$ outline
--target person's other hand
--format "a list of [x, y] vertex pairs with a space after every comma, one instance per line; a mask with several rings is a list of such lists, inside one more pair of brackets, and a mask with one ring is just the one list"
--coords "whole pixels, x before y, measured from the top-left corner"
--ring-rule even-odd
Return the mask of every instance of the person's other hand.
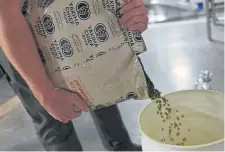
[[124, 6], [120, 11], [120, 12], [122, 15], [122, 16], [120, 20], [120, 24], [121, 24], [123, 28], [133, 31], [140, 31], [142, 32], [146, 30], [148, 26], [148, 10], [145, 6], [144, 4], [144, 0], [131, 0], [131, 1], [124, 5]]
[[80, 116], [82, 112], [87, 112], [88, 110], [88, 105], [86, 101], [79, 95], [75, 93], [70, 92], [62, 89], [54, 89], [44, 94], [43, 98], [41, 102], [40, 102], [45, 109], [46, 109], [49, 114], [57, 120], [62, 121], [60, 122], [66, 123], [71, 120]]

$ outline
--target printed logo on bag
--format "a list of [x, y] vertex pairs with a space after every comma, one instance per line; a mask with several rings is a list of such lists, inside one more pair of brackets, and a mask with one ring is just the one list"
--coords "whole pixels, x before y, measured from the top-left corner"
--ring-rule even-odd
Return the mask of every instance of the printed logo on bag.
[[99, 23], [93, 28], [91, 24], [82, 34], [82, 37], [86, 46], [94, 47], [98, 47], [99, 43], [100, 42], [104, 42], [108, 40], [109, 36], [108, 31], [107, 33], [106, 26], [104, 24], [100, 23]]
[[71, 57], [73, 54], [73, 49], [69, 40], [65, 38], [64, 38], [60, 40], [59, 44], [62, 50], [63, 55], [66, 57]]
[[137, 31], [134, 31], [133, 34], [133, 36], [136, 42], [142, 42], [143, 38], [142, 40], [141, 32]]
[[135, 43], [135, 41], [133, 37], [133, 32], [132, 31], [124, 30], [123, 34], [125, 39], [124, 40], [127, 44], [128, 42], [130, 46], [133, 46]]
[[97, 47], [98, 47], [100, 41], [101, 42], [106, 42], [108, 40], [109, 36], [108, 31], [107, 33], [106, 26], [104, 24], [100, 23], [99, 23], [93, 28], [91, 24], [88, 28], [89, 29], [87, 29], [82, 33], [82, 37], [86, 46]]
[[52, 16], [50, 16], [46, 14], [47, 15], [45, 15], [41, 18], [40, 16], [37, 18], [36, 23], [34, 26], [37, 34], [45, 38], [47, 38], [47, 34], [53, 34], [55, 31], [55, 27], [53, 23], [53, 21], [51, 17]]
[[25, 18], [27, 16], [28, 10], [28, 0], [25, 0], [24, 4], [22, 8], [22, 13], [24, 16]]
[[137, 94], [133, 92], [129, 92], [126, 97], [126, 100], [134, 99], [137, 100], [138, 98]]
[[117, 16], [117, 17], [121, 16], [119, 12], [119, 8], [121, 8], [121, 0], [102, 0], [103, 6], [105, 9], [111, 12]]
[[45, 31], [49, 34], [53, 34], [55, 31], [55, 27], [53, 23], [53, 21], [51, 17], [52, 16], [46, 15], [44, 15], [42, 20], [45, 28]]
[[86, 20], [89, 19], [91, 12], [89, 8], [89, 4], [88, 3], [84, 1], [81, 1], [77, 3], [76, 8], [78, 13], [78, 17], [82, 20]]
[[57, 42], [57, 40], [53, 40], [53, 41], [50, 46], [50, 48], [52, 55], [54, 58], [55, 59], [62, 61], [63, 61], [65, 57], [70, 57], [72, 56], [74, 52], [73, 53], [73, 49], [71, 45], [70, 41], [64, 38], [59, 41], [61, 42]]
[[79, 20], [78, 16], [76, 12], [76, 9], [73, 3], [70, 3], [68, 7], [65, 8], [63, 12], [66, 23], [75, 24], [77, 25], [75, 26], [79, 25]]
[[108, 31], [107, 33], [106, 26], [104, 24], [100, 23], [98, 23], [95, 27], [95, 29], [94, 29], [97, 39], [101, 42], [106, 42], [108, 40], [109, 36]]
[[38, 0], [37, 3], [37, 7], [39, 8], [43, 8], [47, 7], [55, 1], [56, 0]]
[[116, 16], [119, 20], [123, 15], [120, 13], [120, 9], [117, 9], [115, 13]]
[[47, 34], [45, 30], [44, 26], [42, 22], [41, 17], [38, 17], [37, 21], [36, 19], [36, 24], [34, 25], [36, 33], [36, 34], [41, 36], [45, 38], [47, 38]]
[[91, 24], [88, 28], [89, 29], [87, 29], [82, 33], [82, 37], [86, 46], [97, 47], [98, 47], [99, 42], [98, 41], [95, 34], [93, 29]]

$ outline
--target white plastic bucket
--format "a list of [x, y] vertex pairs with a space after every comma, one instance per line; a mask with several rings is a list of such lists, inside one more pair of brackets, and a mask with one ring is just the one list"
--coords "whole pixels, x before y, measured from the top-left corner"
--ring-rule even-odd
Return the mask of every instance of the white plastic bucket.
[[[166, 130], [168, 125], [164, 122], [162, 122], [157, 114], [154, 106], [155, 102], [151, 102], [150, 104], [145, 107], [142, 111], [139, 116], [139, 125], [142, 136], [141, 138], [142, 142], [142, 147], [143, 151], [200, 151], [204, 150], [209, 151], [224, 151], [224, 124], [217, 123], [221, 125], [219, 130], [218, 127], [216, 132], [212, 127], [213, 137], [212, 138], [212, 134], [202, 133], [198, 134], [194, 132], [196, 128], [192, 127], [195, 126], [201, 127], [201, 130], [204, 130], [205, 128], [209, 129], [209, 124], [203, 122], [209, 122], [200, 120], [199, 121], [194, 121], [195, 119], [190, 119], [184, 117], [182, 120], [184, 124], [184, 128], [189, 126], [191, 124], [193, 133], [192, 134], [187, 132], [183, 131], [183, 134], [187, 135], [189, 144], [181, 146], [176, 145], [168, 142], [160, 142], [157, 136], [167, 135], [162, 132], [162, 125]], [[205, 114], [209, 115], [212, 120], [219, 120], [218, 122], [224, 123], [224, 94], [219, 92], [206, 90], [188, 90], [184, 91], [180, 91], [168, 94], [164, 96], [169, 100], [168, 103], [171, 104], [172, 111], [177, 111], [176, 108], [183, 107], [187, 107], [192, 110]], [[198, 144], [190, 143], [194, 141], [198, 141]], [[215, 123], [209, 123], [214, 124], [210, 127], [214, 126], [216, 130]], [[201, 144], [202, 139], [207, 140]], [[179, 139], [175, 137], [174, 142]], [[190, 116], [191, 112], [186, 113]], [[195, 122], [194, 124], [190, 123], [191, 121]], [[171, 134], [167, 139], [171, 138]], [[196, 115], [196, 120], [199, 119]], [[181, 113], [182, 113], [182, 108], [180, 109]], [[198, 117], [200, 118], [204, 118], [206, 117]], [[216, 136], [220, 134], [222, 136]], [[197, 136], [194, 138], [192, 137]]]

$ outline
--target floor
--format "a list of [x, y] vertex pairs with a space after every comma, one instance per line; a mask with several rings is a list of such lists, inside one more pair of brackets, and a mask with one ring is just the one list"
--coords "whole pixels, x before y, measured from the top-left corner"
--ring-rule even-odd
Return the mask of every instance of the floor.
[[[212, 43], [207, 40], [206, 29], [206, 23], [204, 19], [199, 19], [195, 20], [158, 24], [150, 25], [148, 29], [143, 34], [148, 50], [147, 52], [141, 55], [146, 70], [156, 87], [164, 93], [172, 92], [178, 90], [193, 89], [200, 70], [206, 69], [213, 73], [212, 88], [224, 92], [224, 44]], [[7, 83], [2, 79], [0, 83], [0, 150], [21, 151], [30, 150], [34, 151], [43, 149], [35, 133], [30, 117], [28, 116], [20, 102], [15, 98], [8, 101], [14, 95]], [[104, 150], [92, 120], [88, 113], [83, 115], [80, 118], [73, 121], [81, 142], [83, 146], [84, 150]], [[138, 115], [143, 107], [147, 105], [150, 101], [146, 100], [147, 101], [131, 101], [123, 103], [119, 105], [120, 111], [128, 131], [134, 143], [140, 144], [140, 134], [137, 123]], [[224, 32], [223, 28], [214, 28], [214, 34], [217, 38], [222, 39]]]

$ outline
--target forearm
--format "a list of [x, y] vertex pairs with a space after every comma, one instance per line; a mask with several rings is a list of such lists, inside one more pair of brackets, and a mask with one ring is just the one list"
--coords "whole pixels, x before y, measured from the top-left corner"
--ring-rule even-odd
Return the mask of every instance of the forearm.
[[[36, 96], [41, 97], [43, 92], [47, 92], [47, 91], [52, 89], [53, 87], [49, 79], [48, 78], [43, 65], [41, 62], [40, 57], [38, 53], [37, 48], [30, 30], [23, 16], [19, 13], [15, 13], [11, 12], [11, 14], [6, 16], [1, 15], [0, 18], [0, 45], [2, 48], [5, 54], [9, 60], [25, 80], [33, 92]], [[13, 16], [12, 18], [9, 16]]]

